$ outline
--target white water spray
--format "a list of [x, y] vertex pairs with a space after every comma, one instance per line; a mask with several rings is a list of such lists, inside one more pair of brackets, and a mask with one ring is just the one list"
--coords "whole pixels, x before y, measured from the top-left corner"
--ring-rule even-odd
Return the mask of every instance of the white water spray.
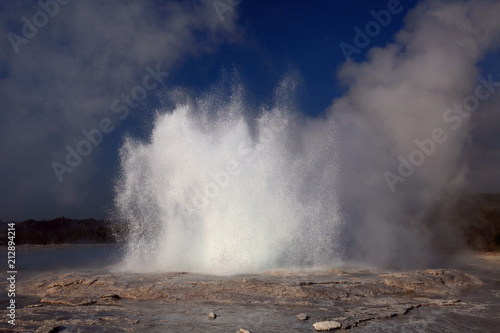
[[[500, 45], [500, 2], [493, 0], [472, 1], [422, 1], [408, 14], [405, 26], [386, 47], [372, 49], [364, 63], [347, 62], [338, 73], [347, 88], [345, 95], [334, 101], [327, 116], [315, 119], [302, 118], [292, 102], [295, 80], [288, 78], [278, 87], [274, 108], [263, 107], [256, 119], [248, 121], [249, 113], [236, 84], [229, 94], [216, 91], [199, 100], [178, 104], [174, 111], [166, 110], [158, 116], [149, 143], [129, 139], [122, 149], [122, 175], [117, 189], [116, 202], [120, 218], [127, 221], [130, 228], [125, 264], [130, 270], [191, 271], [219, 274], [246, 273], [278, 268], [308, 267], [335, 263], [342, 252], [344, 259], [382, 266], [406, 268], [434, 264], [440, 251], [460, 247], [453, 220], [438, 206], [454, 202], [452, 197], [467, 187], [467, 166], [460, 155], [468, 140], [477, 110], [460, 118], [460, 127], [452, 126], [459, 115], [450, 110], [476, 92], [479, 63]], [[417, 148], [416, 143], [428, 138], [437, 130], [447, 136], [421, 163], [412, 175], [399, 181], [396, 192], [390, 189], [384, 175], [386, 171], [397, 172], [399, 155], [406, 158]], [[492, 94], [489, 101], [481, 101], [481, 108], [499, 109]], [[495, 82], [484, 87], [491, 93]], [[338, 121], [340, 131], [336, 130], [333, 114]], [[335, 144], [340, 135], [343, 144]], [[342, 222], [340, 216], [339, 201], [342, 206]]]
[[209, 94], [202, 99], [177, 106], [172, 112], [167, 110], [158, 115], [149, 142], [140, 142], [128, 139], [121, 150], [122, 174], [116, 189], [116, 205], [120, 218], [126, 220], [129, 227], [125, 261], [126, 269], [145, 271], [188, 271], [215, 274], [231, 274], [257, 272], [268, 269], [317, 266], [338, 262], [340, 249], [338, 241], [341, 224], [339, 208], [335, 190], [337, 171], [334, 134], [332, 121], [306, 119], [298, 117], [291, 102], [296, 83], [292, 77], [288, 77], [278, 87], [273, 108], [262, 108], [254, 121], [247, 121], [242, 111], [245, 107], [238, 89], [233, 89], [232, 95], [224, 104], [225, 96], [221, 92]]

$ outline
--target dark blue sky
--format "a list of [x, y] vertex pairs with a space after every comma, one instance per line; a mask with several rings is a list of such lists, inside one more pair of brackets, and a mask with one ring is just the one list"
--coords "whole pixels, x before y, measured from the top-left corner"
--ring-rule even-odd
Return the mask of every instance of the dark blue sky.
[[[303, 79], [302, 102], [303, 110], [311, 115], [317, 115], [327, 108], [334, 98], [343, 94], [337, 80], [337, 71], [346, 60], [339, 44], [344, 42], [354, 46], [355, 27], [365, 28], [366, 23], [375, 20], [369, 12], [387, 10], [388, 1], [357, 1], [351, 2], [329, 1], [275, 1], [271, 2], [246, 0], [236, 7], [239, 14], [238, 22], [242, 38], [238, 43], [221, 45], [215, 53], [187, 59], [181, 66], [174, 68], [170, 82], [175, 85], [184, 85], [198, 89], [203, 89], [214, 82], [220, 73], [221, 68], [237, 68], [249, 90], [258, 99], [264, 99], [273, 92], [275, 85], [285, 73], [292, 68], [299, 71]], [[360, 53], [352, 56], [354, 61], [366, 60], [366, 51], [373, 47], [383, 46], [392, 41], [396, 32], [401, 29], [406, 12], [414, 6], [415, 1], [404, 1], [400, 2], [401, 14], [391, 15], [391, 22], [380, 31]]]

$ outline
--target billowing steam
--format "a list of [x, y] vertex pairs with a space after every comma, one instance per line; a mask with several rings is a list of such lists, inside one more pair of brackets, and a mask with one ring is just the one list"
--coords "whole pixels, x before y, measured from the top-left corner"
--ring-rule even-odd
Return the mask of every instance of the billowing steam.
[[351, 241], [349, 247], [351, 255], [367, 262], [392, 266], [412, 266], [432, 263], [436, 250], [453, 248], [457, 240], [453, 230], [452, 222], [435, 210], [436, 203], [443, 207], [466, 183], [467, 168], [461, 160], [461, 152], [471, 130], [470, 117], [492, 93], [491, 75], [480, 73], [476, 65], [499, 43], [500, 23], [500, 3], [496, 1], [428, 1], [420, 4], [407, 16], [405, 28], [397, 34], [395, 43], [370, 50], [367, 63], [345, 63], [340, 72], [340, 77], [348, 87], [347, 95], [334, 103], [331, 110], [338, 116], [342, 128], [339, 160], [342, 164], [341, 177], [343, 182], [342, 209], [348, 217], [346, 235]]

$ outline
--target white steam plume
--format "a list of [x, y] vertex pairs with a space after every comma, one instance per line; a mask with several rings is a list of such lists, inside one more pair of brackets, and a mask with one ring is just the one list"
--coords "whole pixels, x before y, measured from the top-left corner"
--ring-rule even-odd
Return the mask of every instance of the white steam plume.
[[[342, 125], [341, 160], [343, 185], [342, 206], [348, 217], [348, 235], [351, 240], [351, 255], [371, 263], [402, 267], [432, 263], [435, 244], [450, 245], [454, 236], [446, 225], [454, 222], [431, 217], [433, 206], [452, 196], [466, 184], [467, 169], [461, 158], [461, 153], [470, 131], [470, 118], [454, 110], [456, 105], [462, 105], [468, 96], [475, 96], [480, 72], [476, 64], [498, 45], [500, 30], [500, 1], [425, 1], [407, 15], [405, 28], [396, 35], [396, 42], [383, 47], [371, 49], [366, 63], [345, 63], [340, 72], [340, 77], [349, 86], [346, 96], [334, 102], [332, 109], [337, 114]], [[424, 155], [424, 161], [407, 177], [411, 170], [403, 170], [403, 180], [386, 182], [387, 171], [399, 176], [400, 155], [408, 162], [413, 151], [413, 162], [421, 163], [418, 158]], [[427, 152], [419, 147], [415, 140], [427, 143]], [[486, 95], [488, 88], [482, 87], [479, 94]], [[433, 130], [439, 140], [433, 140]], [[434, 152], [429, 139], [434, 141]], [[488, 72], [482, 75], [488, 80]]]

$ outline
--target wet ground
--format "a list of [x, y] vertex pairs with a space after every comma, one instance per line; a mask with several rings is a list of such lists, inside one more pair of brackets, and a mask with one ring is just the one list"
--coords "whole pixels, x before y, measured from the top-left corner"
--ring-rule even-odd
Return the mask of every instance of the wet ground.
[[[498, 332], [500, 325], [500, 256], [482, 256], [465, 257], [451, 268], [407, 272], [392, 272], [353, 267], [343, 267], [313, 272], [269, 272], [257, 275], [219, 277], [186, 273], [139, 274], [116, 272], [110, 267], [103, 267], [96, 270], [82, 269], [77, 271], [35, 272], [17, 282], [16, 308], [16, 326], [7, 325], [6, 311], [3, 311], [2, 331], [25, 332], [194, 332], [236, 332], [243, 329], [253, 332], [314, 332], [313, 324], [320, 321], [335, 320], [343, 326], [339, 329], [357, 332]], [[307, 313], [307, 321], [296, 318], [299, 313]], [[2, 304], [7, 304], [6, 294], [1, 296]], [[218, 316], [214, 319], [207, 317], [212, 312]]]
[[483, 285], [477, 288], [472, 288], [462, 291], [459, 296], [461, 301], [454, 306], [444, 307], [423, 307], [411, 312], [404, 316], [395, 317], [390, 320], [374, 320], [361, 327], [356, 328], [355, 332], [451, 332], [500, 332], [500, 254], [495, 256], [479, 256], [464, 258], [461, 264], [457, 265], [463, 272], [467, 272], [481, 279]]

